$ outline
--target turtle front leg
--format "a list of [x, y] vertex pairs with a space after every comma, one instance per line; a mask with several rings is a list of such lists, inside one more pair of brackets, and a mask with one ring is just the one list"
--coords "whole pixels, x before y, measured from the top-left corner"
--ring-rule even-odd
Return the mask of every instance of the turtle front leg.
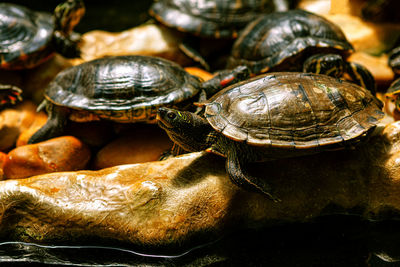
[[28, 141], [28, 144], [31, 144], [41, 142], [61, 135], [64, 133], [65, 127], [68, 117], [68, 111], [64, 108], [55, 106], [47, 102], [47, 108], [48, 118], [46, 124], [44, 125], [36, 132], [31, 137]]
[[345, 65], [347, 66], [346, 67], [345, 72], [349, 75], [353, 82], [368, 90], [374, 95], [375, 95], [376, 91], [376, 85], [375, 80], [373, 76], [369, 71], [369, 70], [360, 64], [354, 62], [350, 62]]
[[19, 88], [15, 86], [11, 85], [0, 84], [0, 108], [2, 108], [8, 105], [14, 105], [18, 102], [21, 102], [22, 100], [22, 95], [21, 97], [22, 92], [23, 91]]
[[245, 162], [238, 157], [235, 152], [228, 152], [225, 168], [231, 180], [237, 185], [250, 191], [260, 192], [266, 195], [267, 197], [275, 202], [281, 202], [281, 200], [272, 194], [272, 190], [269, 184], [268, 184], [263, 180], [249, 174], [242, 168]]

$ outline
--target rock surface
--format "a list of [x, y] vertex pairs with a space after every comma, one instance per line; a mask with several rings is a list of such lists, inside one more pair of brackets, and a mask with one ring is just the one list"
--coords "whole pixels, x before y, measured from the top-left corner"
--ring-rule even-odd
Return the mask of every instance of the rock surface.
[[171, 148], [173, 144], [170, 140], [166, 133], [155, 125], [136, 125], [136, 127], [132, 127], [129, 131], [125, 131], [122, 136], [115, 139], [103, 147], [96, 155], [94, 159], [93, 168], [96, 169], [101, 169], [118, 165], [156, 161], [160, 158], [161, 154]]
[[310, 221], [322, 215], [341, 213], [356, 214], [368, 220], [395, 218], [400, 215], [400, 122], [396, 122], [377, 132], [366, 144], [357, 149], [324, 153], [312, 156], [295, 158], [251, 165], [250, 173], [267, 178], [282, 202], [276, 204], [260, 194], [245, 191], [232, 184], [226, 175], [223, 158], [203, 152], [189, 154], [164, 161], [120, 166], [93, 171], [62, 172], [46, 174], [25, 179], [0, 181], [0, 233], [0, 237], [45, 243], [59, 241], [79, 241], [95, 237], [121, 241], [148, 247], [183, 245], [194, 240], [211, 240], [235, 229], [253, 227], [257, 228], [281, 223]]
[[15, 107], [6, 109], [0, 112], [0, 151], [6, 152], [8, 150], [14, 147], [19, 136], [23, 132], [36, 125], [39, 125], [46, 120], [47, 116], [44, 112], [37, 113], [36, 110], [37, 106], [29, 101], [25, 101]]
[[35, 144], [26, 145], [18, 147], [10, 151], [7, 155], [3, 168], [5, 178], [10, 179], [25, 178], [35, 175], [53, 172], [80, 170], [86, 167], [91, 157], [91, 153], [87, 145], [86, 145], [76, 138], [71, 136], [62, 136]]
[[178, 46], [182, 39], [182, 36], [178, 36], [172, 31], [164, 27], [154, 24], [145, 24], [121, 32], [115, 33], [98, 30], [88, 32], [82, 35], [81, 58], [73, 61], [74, 65], [87, 61], [106, 56], [129, 55], [144, 55], [157, 56], [172, 60], [182, 65], [189, 65], [192, 61], [180, 51]]

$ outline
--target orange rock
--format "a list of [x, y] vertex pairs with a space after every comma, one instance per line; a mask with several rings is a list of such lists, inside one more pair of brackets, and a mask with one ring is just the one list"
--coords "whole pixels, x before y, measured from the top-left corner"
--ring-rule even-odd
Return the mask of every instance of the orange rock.
[[64, 136], [56, 138], [50, 139], [46, 141], [35, 144], [21, 146], [14, 149], [8, 153], [3, 169], [5, 178], [11, 179], [14, 178], [23, 178], [35, 175], [53, 172], [79, 170], [85, 168], [90, 158], [91, 153], [87, 145], [86, 145], [77, 138], [70, 136]]
[[44, 112], [38, 113], [36, 111], [36, 105], [29, 101], [24, 101], [24, 102], [12, 108], [6, 109], [0, 112], [0, 151], [6, 151], [12, 148], [15, 144], [18, 137], [20, 133], [30, 128], [35, 121], [38, 116], [42, 117], [46, 116]]
[[155, 125], [137, 125], [137, 127], [127, 131], [120, 137], [109, 143], [98, 152], [95, 158], [93, 166], [95, 169], [99, 169], [124, 164], [139, 163], [158, 160], [161, 154], [172, 147], [172, 143], [167, 135]]
[[0, 180], [3, 180], [4, 176], [3, 168], [7, 155], [6, 153], [2, 152], [0, 152]]
[[47, 116], [44, 112], [40, 112], [35, 116], [33, 121], [29, 128], [21, 132], [16, 142], [16, 147], [26, 145], [30, 137], [39, 129], [45, 124], [47, 120]]

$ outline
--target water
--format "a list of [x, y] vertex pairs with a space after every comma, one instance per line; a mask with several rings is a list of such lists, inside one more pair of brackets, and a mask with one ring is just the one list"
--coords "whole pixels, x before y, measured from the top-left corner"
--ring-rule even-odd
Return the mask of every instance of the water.
[[76, 245], [59, 244], [46, 246], [19, 242], [0, 242], [0, 266], [7, 264], [14, 266], [40, 263], [52, 266], [184, 266], [400, 266], [400, 221], [367, 222], [355, 217], [347, 216], [323, 217], [314, 223], [295, 224], [272, 227], [261, 230], [249, 230], [233, 233], [207, 244], [200, 244], [191, 248], [183, 248], [173, 253], [156, 254], [149, 251], [139, 251], [122, 245], [104, 246], [97, 244], [80, 246]]

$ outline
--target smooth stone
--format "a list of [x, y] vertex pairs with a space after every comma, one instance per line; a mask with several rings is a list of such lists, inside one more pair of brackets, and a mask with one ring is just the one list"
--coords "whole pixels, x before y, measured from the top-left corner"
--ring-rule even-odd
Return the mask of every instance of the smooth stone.
[[38, 143], [18, 147], [10, 151], [7, 156], [3, 169], [5, 178], [10, 179], [16, 179], [29, 177], [40, 174], [64, 171], [74, 171], [84, 169], [87, 165], [91, 156], [91, 152], [87, 145], [82, 142], [78, 139], [72, 136], [62, 136]]
[[280, 224], [310, 222], [323, 215], [342, 214], [357, 215], [366, 220], [400, 219], [400, 122], [395, 122], [377, 132], [364, 145], [352, 150], [327, 152], [311, 156], [278, 160], [271, 162], [249, 165], [250, 172], [269, 181], [275, 193], [282, 201], [278, 203], [272, 202], [262, 194], [245, 191], [232, 183], [225, 172], [225, 160], [221, 157], [203, 152], [192, 153], [162, 161], [117, 166], [96, 171], [84, 171], [51, 173], [24, 179], [0, 181], [0, 214], [0, 236], [23, 241], [45, 243], [60, 242], [64, 244], [95, 238], [126, 242], [130, 244], [155, 248], [176, 246], [180, 248], [194, 241], [211, 241], [233, 231], [249, 228], [256, 229]]
[[355, 51], [360, 52], [364, 52], [375, 56], [379, 56], [385, 52], [392, 48], [400, 34], [400, 25], [396, 24], [388, 24], [384, 23], [378, 24], [370, 23], [363, 20], [360, 17], [348, 14], [340, 13], [331, 14], [333, 13], [324, 15], [324, 17], [336, 24], [341, 28], [349, 42], [354, 46]]
[[48, 116], [43, 112], [37, 113], [36, 110], [37, 106], [30, 101], [25, 101], [14, 107], [5, 109], [0, 112], [0, 151], [6, 152], [14, 147], [19, 136], [23, 132], [30, 128], [31, 126], [44, 120]]
[[140, 163], [159, 160], [161, 154], [171, 148], [173, 144], [170, 140], [166, 133], [155, 125], [143, 125], [141, 124], [124, 131], [123, 134], [106, 145], [97, 153], [92, 164], [94, 169], [100, 169], [125, 164]]
[[182, 36], [167, 28], [156, 24], [145, 24], [124, 31], [115, 33], [99, 30], [90, 31], [82, 35], [81, 52], [81, 59], [75, 59], [71, 61], [73, 64], [77, 64], [106, 56], [129, 55], [145, 55], [162, 57], [176, 62], [181, 65], [188, 65], [192, 63], [192, 60], [190, 59], [180, 51], [179, 46], [182, 40]]

